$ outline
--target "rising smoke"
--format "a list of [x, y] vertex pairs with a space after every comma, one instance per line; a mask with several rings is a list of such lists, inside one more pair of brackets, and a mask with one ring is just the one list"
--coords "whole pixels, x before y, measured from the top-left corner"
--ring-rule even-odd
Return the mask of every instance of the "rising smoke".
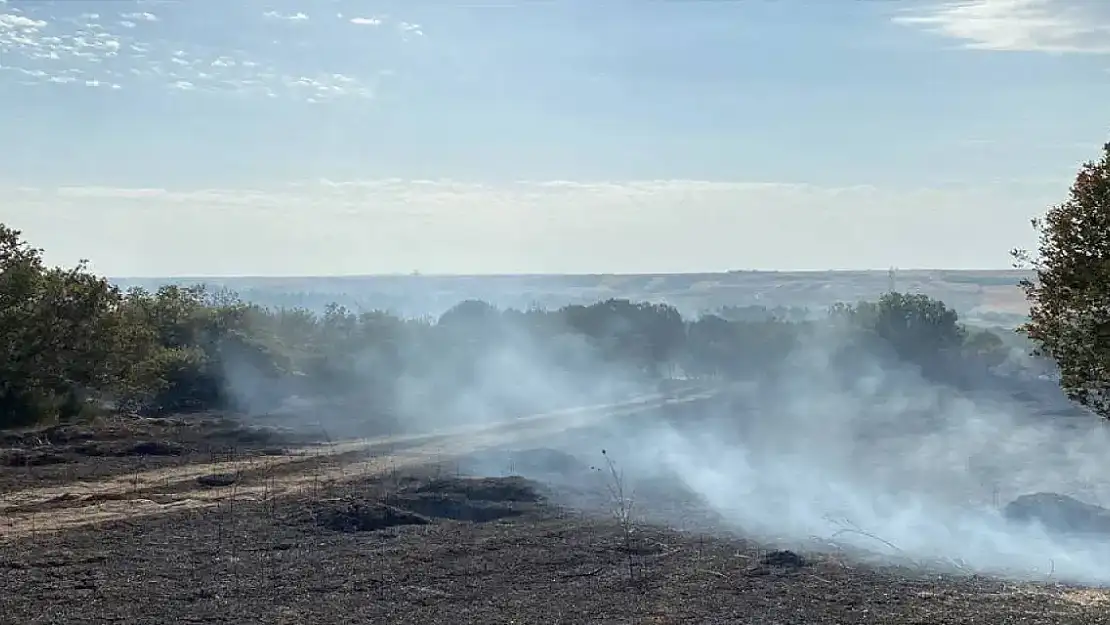
[[[892, 562], [1040, 580], [1049, 579], [1110, 584], [1110, 542], [1080, 537], [1060, 537], [1036, 525], [1016, 524], [1002, 516], [1001, 506], [1022, 494], [1044, 491], [1065, 493], [1093, 503], [1110, 502], [1101, 467], [1110, 454], [1110, 435], [1097, 418], [1048, 418], [1039, 414], [1040, 406], [1017, 400], [997, 387], [940, 383], [911, 364], [856, 349], [849, 364], [843, 361], [844, 334], [833, 329], [813, 334], [788, 360], [753, 383], [718, 390], [728, 401], [692, 403], [679, 414], [666, 417], [637, 414], [594, 423], [566, 420], [567, 429], [588, 428], [541, 442], [588, 463], [598, 461], [601, 448], [608, 448], [630, 481], [688, 491], [721, 520], [719, 527], [786, 546], [841, 545]], [[659, 390], [632, 371], [599, 360], [581, 339], [569, 335], [556, 347], [507, 330], [486, 345], [462, 375], [459, 368], [440, 366], [452, 356], [411, 346], [395, 360], [360, 354], [357, 379], [348, 381], [340, 394], [348, 400], [332, 410], [321, 409], [321, 398], [334, 390], [263, 387], [249, 365], [229, 360], [227, 380], [244, 405], [272, 407], [276, 399], [301, 398], [292, 414], [344, 436], [381, 434], [367, 425], [389, 417], [396, 431], [434, 431], [462, 423], [482, 424], [579, 405], [617, 402]], [[553, 475], [518, 466], [512, 472], [579, 490], [596, 487], [596, 476]], [[506, 469], [488, 456], [469, 465], [476, 472], [503, 473]], [[650, 515], [673, 525], [685, 525], [682, 510]], [[646, 494], [639, 507], [651, 506], [653, 497]]]
[[1093, 503], [1110, 501], [1103, 465], [1110, 452], [1110, 437], [1102, 422], [1092, 417], [1053, 421], [1037, 413], [1037, 407], [1000, 396], [994, 389], [976, 388], [959, 392], [923, 377], [914, 367], [879, 359], [854, 363], [857, 374], [850, 381], [830, 369], [828, 354], [836, 349], [837, 336], [828, 336], [793, 355], [790, 369], [738, 394], [742, 408], [715, 415], [689, 415], [692, 423], [657, 424], [649, 428], [621, 427], [636, 443], [625, 447], [626, 463], [646, 471], [653, 463], [674, 475], [723, 518], [727, 526], [784, 546], [837, 543], [891, 562], [1033, 580], [1053, 579], [1096, 584], [1110, 582], [1110, 539], [1053, 534], [1038, 524], [1017, 524], [1003, 516], [1001, 507], [1021, 494], [1059, 492]]

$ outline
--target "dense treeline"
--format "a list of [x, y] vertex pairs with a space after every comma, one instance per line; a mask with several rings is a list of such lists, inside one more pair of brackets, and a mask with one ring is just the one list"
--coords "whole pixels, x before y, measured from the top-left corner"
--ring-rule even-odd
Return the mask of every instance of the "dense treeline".
[[[689, 321], [668, 305], [613, 300], [552, 310], [499, 310], [478, 300], [459, 303], [436, 320], [407, 319], [381, 312], [358, 314], [334, 304], [322, 315], [298, 308], [266, 309], [226, 293], [171, 286], [150, 292], [138, 288], [123, 292], [82, 264], [72, 268], [49, 267], [19, 232], [0, 223], [0, 427], [75, 416], [93, 410], [121, 410], [152, 413], [213, 409], [266, 410], [294, 396], [345, 401], [347, 413], [383, 418], [470, 405], [479, 410], [514, 401], [533, 408], [609, 386], [634, 385], [675, 376], [747, 381], [777, 374], [816, 347], [823, 349], [831, 370], [851, 377], [854, 366], [901, 362], [942, 384], [970, 385], [1009, 358], [1013, 351], [996, 333], [965, 329], [952, 309], [928, 296], [888, 293], [875, 302], [838, 305], [820, 315], [806, 309], [733, 307]], [[1110, 144], [1105, 144], [1100, 158], [1081, 166], [1067, 200], [1033, 223], [1041, 236], [1035, 252], [1013, 251], [1020, 263], [1033, 265], [1034, 277], [1021, 283], [1031, 304], [1030, 321], [1020, 329], [1037, 354], [1058, 369], [1061, 387], [1072, 399], [1110, 418], [1110, 253]]]
[[149, 292], [138, 288], [123, 292], [82, 265], [69, 269], [46, 267], [41, 251], [28, 245], [17, 231], [0, 226], [0, 425], [10, 426], [110, 409], [157, 413], [212, 409], [268, 409], [293, 395], [351, 402], [365, 415], [401, 414], [418, 396], [421, 409], [458, 404], [461, 397], [481, 393], [485, 402], [538, 400], [546, 388], [585, 389], [598, 384], [645, 382], [678, 376], [744, 380], [775, 374], [800, 347], [821, 339], [836, 345], [845, 359], [862, 349], [872, 355], [915, 363], [929, 376], [997, 365], [1007, 353], [999, 337], [988, 332], [969, 332], [943, 303], [921, 295], [887, 294], [877, 302], [837, 306], [820, 318], [797, 320], [808, 315], [720, 314], [686, 320], [671, 306], [615, 300], [551, 310], [499, 310], [480, 301], [463, 301], [435, 320], [404, 319], [382, 312], [356, 314], [338, 305], [319, 315], [302, 309], [266, 309], [240, 300], [232, 294], [172, 286]]

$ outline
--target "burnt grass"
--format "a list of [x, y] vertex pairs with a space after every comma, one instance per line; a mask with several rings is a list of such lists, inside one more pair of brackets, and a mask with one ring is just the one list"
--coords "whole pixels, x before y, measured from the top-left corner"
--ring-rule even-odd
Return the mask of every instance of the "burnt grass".
[[744, 540], [641, 524], [628, 528], [598, 515], [586, 515], [553, 505], [555, 490], [518, 477], [464, 478], [438, 465], [346, 484], [325, 486], [297, 497], [256, 501], [226, 500], [214, 507], [0, 542], [0, 614], [11, 623], [416, 623], [791, 623], [915, 623], [1110, 623], [1110, 610], [1063, 600], [1063, 587], [1020, 585], [979, 577], [938, 575], [907, 569], [863, 566], [834, 553], [803, 553], [766, 547]]
[[[471, 457], [469, 465], [504, 475], [466, 478], [467, 459], [420, 467], [339, 485], [321, 483], [302, 495], [248, 501], [229, 498], [213, 506], [5, 541], [0, 520], [0, 622], [39, 624], [84, 623], [254, 623], [330, 625], [344, 623], [594, 623], [909, 624], [1110, 623], [1110, 594], [1069, 595], [1074, 589], [1052, 584], [1018, 584], [997, 579], [870, 564], [848, 554], [822, 549], [788, 551], [713, 531], [698, 516], [697, 504], [679, 497], [637, 501], [642, 520], [626, 527], [608, 515], [605, 489], [582, 491], [587, 476], [604, 479], [605, 472], [549, 448]], [[0, 436], [0, 492], [105, 477], [158, 467], [264, 454], [311, 440], [274, 429], [252, 428], [217, 415], [157, 420], [124, 417]], [[232, 493], [239, 485], [263, 482], [268, 474], [211, 474], [158, 492], [201, 487]], [[295, 470], [313, 471], [343, 458], [304, 462]], [[552, 476], [541, 484], [511, 475]], [[673, 528], [651, 521], [655, 512]], [[658, 491], [676, 492], [664, 483]]]
[[56, 425], [20, 431], [0, 432], [0, 491], [104, 478], [153, 469], [202, 462], [226, 461], [244, 457], [283, 453], [291, 447], [320, 441], [319, 432], [296, 432], [292, 430], [248, 424], [231, 417], [216, 413], [162, 418], [147, 418], [123, 415], [104, 417], [81, 423]]

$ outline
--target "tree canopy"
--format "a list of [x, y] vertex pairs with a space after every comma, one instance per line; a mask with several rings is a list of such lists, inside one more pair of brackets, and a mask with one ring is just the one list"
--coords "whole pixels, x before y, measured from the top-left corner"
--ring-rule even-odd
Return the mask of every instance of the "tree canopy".
[[47, 267], [41, 251], [27, 244], [18, 230], [0, 226], [0, 427], [70, 417], [92, 410], [122, 410], [154, 414], [198, 410], [270, 410], [293, 395], [345, 402], [369, 419], [403, 419], [413, 397], [422, 397], [419, 408], [458, 405], [479, 391], [490, 404], [540, 406], [546, 393], [553, 402], [559, 388], [581, 391], [613, 379], [642, 384], [676, 376], [723, 380], [755, 379], [775, 373], [801, 345], [818, 340], [823, 331], [847, 324], [847, 340], [872, 354], [918, 364], [925, 374], [933, 374], [959, 359], [982, 365], [1001, 352], [1002, 342], [980, 332], [968, 335], [951, 309], [927, 296], [890, 293], [875, 301], [835, 307], [828, 317], [751, 310], [685, 319], [668, 304], [614, 299], [556, 309], [502, 310], [476, 299], [461, 302], [436, 319], [407, 319], [381, 311], [355, 313], [336, 303], [320, 314], [301, 308], [266, 308], [199, 286], [122, 291], [81, 264], [69, 269]]
[[1012, 252], [1020, 264], [1031, 263], [1035, 276], [1021, 283], [1030, 303], [1030, 321], [1020, 329], [1032, 339], [1039, 353], [1054, 360], [1059, 368], [1061, 386], [1068, 395], [1104, 417], [1110, 417], [1110, 311], [1110, 143], [1106, 143], [1100, 158], [1086, 163], [1080, 169], [1065, 201], [1049, 209], [1043, 218], [1032, 220], [1039, 235], [1039, 245], [1034, 254], [1019, 249]]

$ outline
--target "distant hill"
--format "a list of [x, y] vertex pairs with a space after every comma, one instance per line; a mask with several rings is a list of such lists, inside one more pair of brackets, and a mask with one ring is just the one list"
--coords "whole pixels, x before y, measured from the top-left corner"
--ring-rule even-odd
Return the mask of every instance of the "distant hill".
[[[662, 274], [529, 275], [451, 276], [421, 275], [317, 277], [147, 278], [120, 278], [113, 281], [124, 287], [137, 286], [152, 288], [165, 283], [186, 284], [203, 283], [232, 290], [245, 298], [269, 306], [299, 306], [318, 309], [333, 301], [357, 310], [386, 309], [409, 316], [437, 315], [463, 299], [481, 299], [503, 307], [556, 307], [572, 303], [586, 303], [608, 298], [623, 298], [670, 303], [689, 316], [727, 306], [763, 305], [822, 308], [839, 301], [871, 300], [892, 287], [889, 271], [840, 271], [816, 272], [732, 271], [726, 273]], [[1017, 282], [1030, 274], [1013, 270], [896, 270], [892, 286], [899, 291], [924, 293], [945, 301], [969, 321], [993, 325], [1013, 325], [1027, 314], [1027, 305]]]

